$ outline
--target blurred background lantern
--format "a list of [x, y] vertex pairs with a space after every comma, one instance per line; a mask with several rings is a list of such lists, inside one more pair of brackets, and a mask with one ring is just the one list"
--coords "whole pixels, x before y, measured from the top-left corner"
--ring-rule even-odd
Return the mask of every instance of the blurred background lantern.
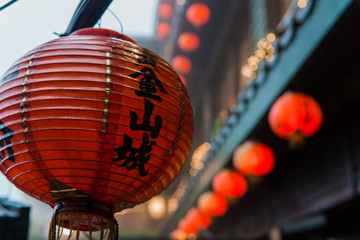
[[151, 52], [137, 45], [130, 38], [110, 30], [93, 28], [80, 30], [67, 37], [63, 37], [46, 43], [32, 50], [15, 62], [1, 81], [0, 94], [0, 130], [5, 133], [3, 141], [6, 145], [2, 153], [1, 172], [16, 186], [29, 195], [54, 207], [55, 211], [49, 234], [49, 239], [55, 239], [56, 224], [72, 230], [97, 230], [109, 228], [108, 234], [116, 236], [113, 213], [146, 201], [163, 191], [174, 179], [180, 171], [189, 153], [192, 139], [192, 111], [190, 102], [184, 87], [175, 71], [163, 59]]
[[187, 212], [186, 219], [190, 222], [197, 227], [197, 229], [201, 231], [210, 227], [212, 220], [210, 216], [204, 213], [198, 209], [194, 207]]
[[303, 142], [305, 137], [310, 137], [318, 131], [322, 123], [323, 117], [321, 108], [317, 101], [309, 95], [302, 93], [286, 92], [275, 101], [270, 110], [268, 117], [269, 124], [272, 131], [279, 137], [286, 140], [289, 140], [292, 146], [301, 145]]
[[169, 3], [161, 3], [159, 6], [158, 10], [158, 14], [160, 19], [168, 20], [172, 17], [173, 13], [173, 8], [171, 4]]
[[192, 63], [191, 63], [190, 59], [182, 55], [177, 55], [179, 56], [175, 56], [172, 61], [172, 65], [175, 70], [181, 74], [186, 74], [190, 71], [192, 67]]
[[157, 35], [160, 40], [163, 40], [170, 34], [171, 30], [170, 24], [166, 22], [159, 22], [157, 28]]
[[178, 224], [178, 229], [185, 233], [186, 235], [193, 234], [198, 234], [198, 230], [196, 226], [194, 225], [192, 221], [185, 217], [186, 218], [181, 219]]
[[186, 11], [186, 18], [193, 26], [197, 27], [201, 27], [206, 24], [209, 20], [211, 15], [210, 10], [207, 5], [206, 5], [202, 3], [195, 3], [191, 5], [190, 5]]
[[213, 180], [212, 185], [214, 191], [226, 197], [234, 198], [238, 198], [243, 196], [247, 192], [248, 186], [246, 179], [239, 173], [236, 171], [225, 169], [218, 173]]
[[212, 191], [209, 191], [202, 193], [199, 198], [197, 204], [198, 209], [204, 213], [210, 216], [218, 217], [223, 216], [226, 212], [228, 207], [227, 204], [225, 197], [223, 195], [216, 193]]
[[187, 234], [182, 231], [178, 229], [175, 229], [175, 230], [171, 232], [170, 237], [170, 239], [175, 240], [186, 240]]
[[200, 40], [198, 36], [195, 34], [187, 32], [185, 32], [180, 35], [177, 42], [179, 47], [182, 51], [187, 52], [189, 53], [194, 51], [197, 50], [200, 44]]
[[238, 147], [234, 152], [233, 159], [233, 164], [236, 169], [241, 172], [247, 175], [250, 174], [257, 176], [261, 176], [266, 175], [270, 173], [274, 167], [275, 161], [275, 157], [273, 152], [271, 148], [263, 143], [252, 141], [248, 141]]

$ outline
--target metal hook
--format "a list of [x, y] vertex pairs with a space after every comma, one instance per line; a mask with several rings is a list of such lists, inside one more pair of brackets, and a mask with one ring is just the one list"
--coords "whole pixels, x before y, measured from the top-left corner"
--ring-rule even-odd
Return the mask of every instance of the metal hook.
[[115, 18], [118, 22], [121, 28], [121, 32], [119, 33], [123, 34], [123, 26], [121, 21], [118, 17], [113, 11], [108, 8], [107, 11], [109, 11]]

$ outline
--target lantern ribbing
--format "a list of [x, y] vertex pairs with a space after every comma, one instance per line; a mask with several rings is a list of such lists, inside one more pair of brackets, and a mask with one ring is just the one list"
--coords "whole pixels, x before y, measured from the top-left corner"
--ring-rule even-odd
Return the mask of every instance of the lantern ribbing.
[[57, 203], [67, 203], [79, 198], [86, 203], [105, 206], [109, 212], [116, 212], [146, 201], [166, 188], [178, 175], [188, 156], [191, 145], [193, 128], [191, 104], [185, 89], [179, 77], [169, 64], [155, 54], [133, 43], [125, 35], [124, 40], [115, 37], [118, 33], [90, 29], [84, 34], [76, 34], [51, 41], [36, 48], [14, 63], [2, 79], [0, 89], [0, 134], [3, 144], [0, 169], [12, 183], [28, 194], [54, 207]]

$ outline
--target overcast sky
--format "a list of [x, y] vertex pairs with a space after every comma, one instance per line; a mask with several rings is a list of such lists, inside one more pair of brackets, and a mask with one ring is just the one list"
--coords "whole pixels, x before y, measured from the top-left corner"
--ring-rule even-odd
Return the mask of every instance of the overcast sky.
[[[58, 37], [52, 32], [64, 33], [79, 2], [78, 0], [63, 0], [59, 1], [49, 0], [20, 0], [0, 12], [0, 77], [10, 66], [10, 65], [28, 51], [41, 44]], [[114, 0], [109, 8], [115, 13], [121, 21], [124, 28], [124, 33], [136, 39], [136, 36], [149, 37], [154, 33], [158, 0]], [[100, 26], [121, 32], [120, 25], [112, 15], [107, 11], [103, 16]]]

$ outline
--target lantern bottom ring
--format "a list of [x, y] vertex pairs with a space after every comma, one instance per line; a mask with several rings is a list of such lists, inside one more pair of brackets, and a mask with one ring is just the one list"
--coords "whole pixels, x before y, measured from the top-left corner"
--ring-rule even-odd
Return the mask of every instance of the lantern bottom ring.
[[[78, 240], [80, 236], [80, 231], [87, 231], [91, 239], [92, 234], [95, 232], [100, 232], [99, 240], [100, 239], [118, 240], [118, 225], [116, 220], [112, 212], [108, 209], [100, 208], [95, 205], [83, 200], [82, 203], [84, 204], [76, 205], [72, 205], [68, 206], [69, 202], [59, 202], [55, 203], [54, 212], [53, 217], [50, 224], [48, 240], [60, 240], [65, 228], [66, 229], [70, 230], [69, 235], [77, 236], [74, 238]], [[81, 201], [77, 201], [78, 203]]]

